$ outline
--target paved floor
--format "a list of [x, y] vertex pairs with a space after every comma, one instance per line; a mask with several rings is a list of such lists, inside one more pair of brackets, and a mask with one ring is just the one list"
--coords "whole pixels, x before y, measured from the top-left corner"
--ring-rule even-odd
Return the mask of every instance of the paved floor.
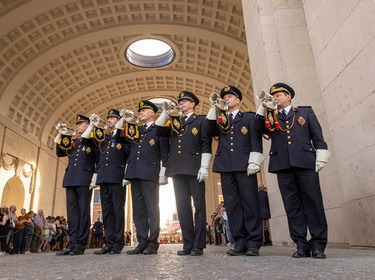
[[244, 256], [236, 257], [225, 255], [226, 247], [218, 246], [207, 246], [204, 256], [196, 257], [175, 255], [182, 245], [161, 245], [157, 255], [138, 255], [134, 256], [126, 255], [125, 251], [132, 247], [126, 247], [120, 255], [94, 255], [92, 249], [86, 250], [84, 255], [76, 256], [57, 256], [53, 253], [42, 253], [26, 255], [12, 255], [0, 256], [0, 280], [9, 279], [152, 279], [305, 279], [375, 279], [375, 250], [343, 249], [330, 248], [326, 250], [327, 256], [326, 260], [312, 259], [295, 259], [290, 257], [294, 248], [278, 246], [266, 247], [261, 248], [261, 257], [248, 257]]

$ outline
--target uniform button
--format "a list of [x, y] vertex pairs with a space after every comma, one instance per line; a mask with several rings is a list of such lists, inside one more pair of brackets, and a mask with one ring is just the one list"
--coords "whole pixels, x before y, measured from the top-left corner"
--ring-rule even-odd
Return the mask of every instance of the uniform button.
[[197, 155], [199, 155], [198, 151], [196, 154]]
[[273, 153], [274, 152], [270, 152], [271, 156]]
[[136, 152], [139, 154], [140, 154], [140, 151]]
[[137, 160], [139, 160], [139, 157], [137, 157]]
[[140, 140], [140, 143], [142, 143], [142, 140]]
[[182, 153], [180, 152], [182, 151], [178, 151], [178, 154]]
[[288, 144], [291, 144], [291, 141], [289, 141]]
[[289, 128], [289, 125], [287, 125], [286, 128]]
[[286, 121], [287, 125], [289, 122], [290, 121]]
[[143, 137], [143, 134], [141, 134], [141, 137]]
[[75, 167], [77, 164], [74, 164]]
[[233, 143], [230, 143], [231, 146], [233, 146]]
[[233, 149], [230, 150], [233, 151]]
[[181, 148], [180, 144], [178, 147], [179, 148]]
[[292, 137], [289, 136], [286, 138], [290, 139]]
[[184, 131], [184, 129], [181, 129], [181, 131]]
[[78, 159], [75, 159], [75, 161], [78, 161]]
[[289, 129], [287, 132], [288, 133], [290, 133]]
[[108, 158], [107, 156], [106, 160], [110, 159]]
[[181, 140], [178, 140], [179, 143], [181, 143]]
[[108, 164], [105, 165], [108, 166]]
[[233, 140], [233, 137], [230, 137], [231, 140]]
[[234, 134], [233, 130], [231, 133], [232, 134]]
[[312, 151], [312, 148], [310, 148], [310, 151]]
[[[77, 158], [79, 155], [80, 154], [76, 154]], [[79, 151], [78, 150], [78, 152], [79, 152]]]
[[109, 154], [109, 152], [106, 153]]
[[141, 148], [141, 145], [137, 146], [140, 148]]

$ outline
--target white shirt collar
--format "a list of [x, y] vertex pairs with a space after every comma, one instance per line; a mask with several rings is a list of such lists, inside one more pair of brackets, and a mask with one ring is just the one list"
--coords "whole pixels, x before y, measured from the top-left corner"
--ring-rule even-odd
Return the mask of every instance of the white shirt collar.
[[186, 120], [187, 121], [189, 119], [192, 114], [194, 114], [194, 112], [192, 112], [190, 113], [186, 115], [185, 114]]
[[238, 109], [234, 111], [227, 114], [229, 115], [230, 113], [234, 116], [233, 117], [234, 120], [239, 111], [239, 109]]
[[146, 124], [146, 129], [148, 129], [154, 122], [155, 121], [151, 121]]
[[287, 115], [291, 109], [291, 105], [289, 105], [289, 106], [285, 108], [282, 110], [279, 110], [279, 113], [282, 113], [283, 110], [285, 110]]

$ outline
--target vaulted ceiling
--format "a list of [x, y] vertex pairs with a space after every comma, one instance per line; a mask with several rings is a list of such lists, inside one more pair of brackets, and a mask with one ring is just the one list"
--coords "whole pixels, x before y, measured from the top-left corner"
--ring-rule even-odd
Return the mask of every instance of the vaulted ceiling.
[[[254, 109], [254, 101], [242, 11], [241, 0], [25, 0], [0, 0], [0, 114], [52, 147], [56, 123], [61, 122], [73, 125], [76, 114], [87, 114], [96, 113], [104, 118], [110, 108], [123, 108], [135, 111], [140, 100], [155, 97], [164, 97], [175, 100], [180, 90], [188, 90], [197, 94], [201, 101], [197, 109], [197, 113], [206, 114], [210, 106], [208, 97], [211, 92], [216, 91], [229, 84], [237, 86], [244, 95], [242, 110]], [[154, 38], [163, 40], [172, 46], [176, 56], [171, 64], [158, 68], [140, 68], [129, 63], [124, 56], [125, 49], [134, 41], [142, 38]]]

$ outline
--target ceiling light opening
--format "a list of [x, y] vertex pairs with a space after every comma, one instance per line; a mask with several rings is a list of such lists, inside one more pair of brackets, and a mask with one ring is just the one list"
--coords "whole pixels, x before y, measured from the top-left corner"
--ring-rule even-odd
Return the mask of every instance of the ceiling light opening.
[[175, 55], [173, 50], [171, 46], [164, 42], [160, 40], [154, 39], [142, 39], [132, 43], [125, 51], [125, 56], [128, 61], [133, 64], [140, 67], [150, 68], [161, 67], [167, 65], [173, 61]]

